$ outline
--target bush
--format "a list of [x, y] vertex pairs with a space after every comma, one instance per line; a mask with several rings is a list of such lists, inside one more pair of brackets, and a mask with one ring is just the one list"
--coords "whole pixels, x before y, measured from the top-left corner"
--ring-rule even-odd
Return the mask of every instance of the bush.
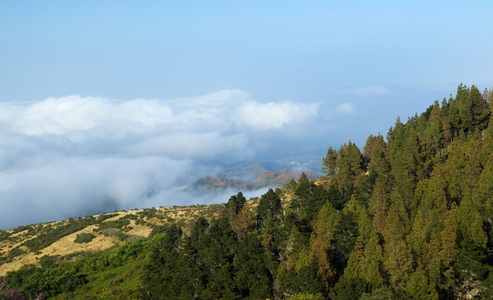
[[12, 258], [18, 256], [19, 256], [26, 253], [26, 251], [25, 251], [18, 246], [16, 247], [11, 249], [9, 253], [9, 257]]
[[[30, 298], [26, 298], [26, 294], [24, 293], [23, 289], [17, 289], [19, 288], [12, 289], [4, 278], [2, 282], [0, 284], [0, 299], [17, 300], [23, 300], [28, 299]], [[44, 293], [37, 293], [34, 298], [31, 299], [35, 300], [40, 300], [45, 298], [43, 294]]]
[[114, 228], [119, 229], [124, 227], [130, 224], [130, 220], [121, 218], [114, 221], [108, 221], [104, 222], [99, 225], [99, 229], [105, 229]]
[[87, 243], [92, 241], [96, 236], [90, 233], [82, 233], [77, 235], [74, 241], [76, 243]]
[[0, 241], [2, 241], [8, 239], [10, 235], [8, 232], [4, 231], [0, 231]]
[[108, 229], [103, 229], [102, 232], [104, 236], [113, 237], [123, 242], [124, 241], [127, 239], [128, 235], [115, 228], [106, 228]]

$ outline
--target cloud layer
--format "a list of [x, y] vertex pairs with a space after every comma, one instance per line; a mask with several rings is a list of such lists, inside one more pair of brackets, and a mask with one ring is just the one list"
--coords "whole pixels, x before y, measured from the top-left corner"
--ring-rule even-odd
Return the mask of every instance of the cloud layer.
[[[209, 95], [169, 100], [139, 99], [128, 101], [115, 100], [99, 97], [83, 97], [76, 95], [58, 98], [51, 98], [31, 103], [0, 103], [0, 221], [0, 229], [26, 224], [107, 211], [165, 205], [186, 205], [192, 203], [210, 203], [211, 199], [191, 199], [177, 188], [203, 175], [197, 165], [197, 161], [217, 160], [225, 162], [252, 159], [263, 152], [273, 150], [272, 145], [285, 143], [302, 138], [302, 133], [323, 120], [320, 110], [321, 104], [290, 101], [260, 103], [250, 98], [248, 94], [239, 90], [224, 90]], [[355, 108], [345, 105], [342, 110], [348, 114]]]

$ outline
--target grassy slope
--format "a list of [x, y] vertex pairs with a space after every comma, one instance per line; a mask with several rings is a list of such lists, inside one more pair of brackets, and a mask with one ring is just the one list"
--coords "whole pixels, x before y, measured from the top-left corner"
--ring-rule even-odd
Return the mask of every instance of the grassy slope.
[[[22, 266], [31, 264], [39, 266], [39, 259], [44, 256], [65, 256], [80, 252], [98, 252], [140, 237], [147, 237], [155, 226], [175, 222], [183, 226], [185, 232], [195, 219], [201, 216], [209, 219], [217, 216], [222, 205], [198, 206], [153, 208], [149, 209], [116, 212], [116, 216], [104, 220], [101, 224], [108, 223], [123, 218], [128, 218], [130, 223], [122, 228], [98, 229], [100, 224], [90, 224], [77, 231], [61, 237], [49, 245], [36, 251], [31, 251], [23, 244], [30, 240], [34, 240], [40, 236], [53, 234], [53, 229], [69, 224], [70, 220], [25, 226], [17, 229], [4, 231], [9, 236], [0, 242], [0, 276], [5, 276], [8, 271], [19, 270]], [[93, 240], [87, 243], [74, 243], [75, 238], [82, 233], [91, 233], [96, 236]], [[129, 215], [135, 215], [130, 219]], [[71, 222], [77, 222], [77, 218]]]
[[[47, 256], [55, 259], [57, 263], [72, 261], [90, 256], [102, 257], [109, 256], [118, 252], [122, 245], [142, 237], [147, 238], [155, 226], [173, 223], [179, 224], [187, 235], [196, 218], [201, 217], [211, 219], [219, 217], [224, 208], [224, 204], [216, 204], [214, 205], [199, 205], [180, 207], [168, 207], [116, 212], [112, 214], [103, 215], [106, 219], [99, 224], [91, 224], [80, 230], [60, 238], [48, 246], [36, 252], [30, 251], [23, 243], [55, 228], [69, 224], [71, 220], [32, 225], [8, 231], [10, 237], [0, 242], [0, 251], [5, 258], [11, 249], [19, 246], [27, 252], [14, 257], [11, 262], [0, 262], [0, 277], [4, 276], [9, 271], [17, 270], [28, 264], [40, 266], [41, 258]], [[98, 269], [85, 274], [85, 283], [74, 291], [70, 293], [63, 293], [49, 299], [102, 299], [119, 297], [117, 299], [136, 299], [141, 285], [140, 277], [146, 254], [144, 253], [121, 266]], [[99, 229], [100, 224], [107, 224], [128, 218], [129, 224], [120, 228]], [[85, 243], [74, 243], [75, 237], [81, 233], [91, 233], [96, 236], [92, 241]], [[292, 197], [290, 192], [283, 189], [283, 204], [286, 205]], [[253, 198], [247, 201], [252, 209], [256, 210], [260, 198]], [[125, 239], [121, 239], [122, 234]]]

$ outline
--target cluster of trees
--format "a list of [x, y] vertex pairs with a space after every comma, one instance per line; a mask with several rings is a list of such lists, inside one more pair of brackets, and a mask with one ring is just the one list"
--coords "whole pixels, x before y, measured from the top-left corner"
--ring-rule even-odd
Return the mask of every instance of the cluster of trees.
[[[50, 267], [63, 269], [74, 280], [67, 290], [72, 291], [87, 282], [80, 272], [91, 272], [99, 263], [105, 267], [120, 266], [130, 261], [138, 260], [140, 287], [131, 295], [145, 299], [322, 299], [424, 299], [493, 298], [493, 149], [492, 94], [486, 90], [482, 95], [474, 85], [470, 89], [460, 84], [456, 97], [433, 105], [423, 113], [410, 118], [404, 124], [398, 119], [386, 136], [369, 136], [362, 153], [355, 144], [350, 142], [336, 150], [329, 148], [323, 162], [324, 179], [314, 182], [303, 176], [296, 183], [293, 179], [284, 189], [268, 190], [255, 206], [240, 193], [230, 198], [220, 217], [212, 220], [198, 218], [188, 235], [178, 225], [156, 227], [151, 238], [124, 245], [121, 249], [106, 257]], [[17, 286], [27, 287], [25, 283], [43, 278], [56, 282], [56, 271], [32, 269], [26, 276], [18, 275], [28, 269], [9, 273], [8, 280]], [[48, 295], [57, 294], [56, 285], [49, 286]], [[27, 290], [36, 292], [45, 287], [39, 285]]]
[[[492, 229], [493, 207], [493, 122], [490, 122], [492, 97], [487, 89], [482, 95], [474, 85], [470, 89], [460, 84], [455, 98], [445, 99], [441, 105], [437, 102], [419, 116], [412, 117], [404, 124], [398, 119], [385, 138], [380, 135], [369, 137], [362, 153], [351, 141], [336, 151], [330, 147], [323, 161], [324, 180], [317, 184], [302, 177], [298, 183], [292, 181], [284, 190], [270, 191], [263, 195], [253, 215], [240, 194], [232, 197], [227, 206], [229, 211], [223, 218], [210, 223], [200, 220], [189, 237], [174, 231], [165, 250], [155, 250], [147, 265], [146, 289], [155, 299], [164, 296], [207, 299], [220, 298], [283, 298], [302, 293], [320, 294], [331, 299], [446, 299], [468, 297], [493, 297], [493, 233]], [[283, 208], [279, 197], [291, 192], [293, 196], [290, 204]]]

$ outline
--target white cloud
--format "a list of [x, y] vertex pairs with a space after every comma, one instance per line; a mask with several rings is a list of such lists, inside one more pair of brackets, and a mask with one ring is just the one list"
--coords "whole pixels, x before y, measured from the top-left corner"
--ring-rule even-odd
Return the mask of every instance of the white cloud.
[[317, 116], [320, 104], [316, 103], [307, 104], [305, 103], [297, 103], [290, 101], [279, 103], [270, 102], [265, 104], [253, 102], [248, 102], [237, 110], [236, 114], [236, 118], [239, 123], [257, 129], [280, 129], [287, 124], [303, 122], [313, 117]]
[[368, 86], [353, 88], [355, 89], [348, 89], [340, 91], [340, 93], [345, 94], [355, 94], [361, 97], [376, 95], [382, 95], [389, 94], [389, 92], [386, 88], [382, 86], [368, 85]]
[[178, 161], [160, 157], [120, 158], [75, 157], [61, 159], [25, 168], [5, 170], [0, 173], [0, 192], [1, 198], [0, 227], [55, 220], [68, 217], [112, 211], [116, 209], [127, 209], [137, 207], [144, 207], [149, 198], [147, 194], [150, 188], [166, 191], [171, 189], [185, 174], [191, 170], [191, 162], [186, 160]]
[[195, 133], [185, 132], [166, 135], [160, 135], [145, 140], [137, 144], [129, 146], [125, 150], [133, 154], [142, 155], [157, 155], [169, 157], [175, 159], [195, 158], [196, 159], [206, 159], [217, 156], [230, 155], [237, 159], [243, 159], [247, 156], [251, 156], [252, 152], [248, 151], [249, 145], [247, 138], [243, 135], [233, 135], [225, 136], [218, 132]]
[[[29, 103], [0, 103], [0, 208], [0, 229], [24, 224], [53, 220], [92, 213], [139, 207], [207, 202], [212, 199], [195, 199], [177, 191], [174, 187], [188, 184], [194, 179], [203, 175], [196, 167], [195, 161], [200, 160], [232, 161], [252, 158], [258, 152], [293, 139], [294, 127], [300, 132], [309, 131], [314, 121], [318, 119], [320, 104], [289, 101], [261, 103], [251, 99], [247, 93], [237, 90], [225, 90], [203, 96], [168, 100], [142, 99], [123, 101], [99, 97], [82, 97], [77, 95], [55, 98]], [[152, 195], [148, 194], [149, 189], [157, 190]]]
[[343, 103], [336, 108], [336, 113], [344, 115], [356, 114], [356, 106], [350, 103]]

